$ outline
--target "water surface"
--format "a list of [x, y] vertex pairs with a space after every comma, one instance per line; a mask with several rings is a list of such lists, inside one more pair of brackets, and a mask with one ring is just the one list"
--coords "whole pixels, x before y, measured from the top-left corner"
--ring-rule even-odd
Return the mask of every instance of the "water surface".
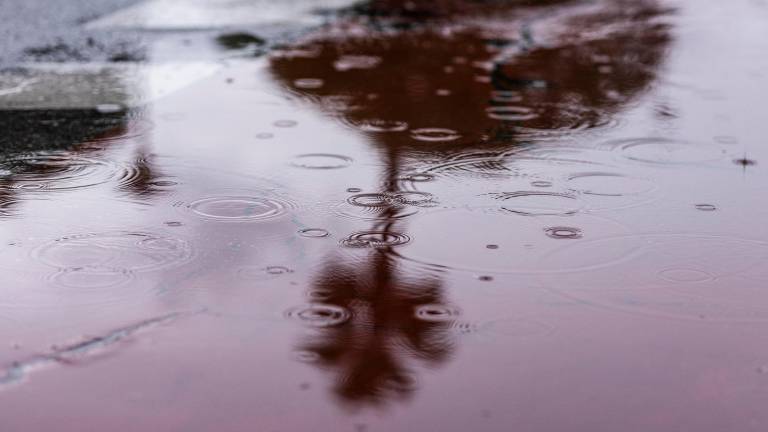
[[408, 430], [481, 431], [763, 431], [768, 423], [763, 404], [768, 396], [768, 294], [768, 248], [764, 95], [768, 93], [768, 7], [763, 1], [664, 1], [428, 2], [370, 1], [349, 6], [348, 2], [294, 2], [260, 15], [246, 2], [152, 0], [83, 22], [84, 29], [119, 29], [140, 35], [146, 57], [132, 62], [31, 61], [0, 71], [0, 288], [0, 395], [3, 430], [228, 431], [404, 431]]

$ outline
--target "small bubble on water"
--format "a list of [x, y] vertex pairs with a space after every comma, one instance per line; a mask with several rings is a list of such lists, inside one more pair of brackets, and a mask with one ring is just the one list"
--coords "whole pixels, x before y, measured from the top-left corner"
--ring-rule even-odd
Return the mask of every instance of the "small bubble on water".
[[362, 192], [362, 189], [360, 188], [349, 188], [345, 190], [350, 193], [357, 193]]
[[460, 314], [459, 309], [447, 305], [433, 304], [426, 305], [422, 305], [416, 308], [415, 314], [417, 318], [424, 321], [439, 322], [451, 321]]
[[322, 238], [327, 237], [331, 234], [327, 230], [320, 228], [307, 228], [299, 231], [299, 233], [302, 237], [311, 238]]
[[410, 174], [403, 177], [402, 180], [406, 181], [415, 182], [428, 182], [434, 180], [435, 176], [431, 174], [427, 173], [413, 173], [415, 174]]
[[713, 211], [717, 210], [717, 206], [710, 204], [696, 204], [695, 207], [697, 210], [704, 211]]
[[486, 275], [482, 275], [477, 277], [478, 280], [486, 282], [492, 281], [495, 279], [491, 276]]
[[531, 186], [544, 188], [551, 187], [553, 186], [552, 182], [543, 180], [539, 180], [531, 182]]
[[451, 90], [447, 89], [440, 89], [436, 90], [436, 95], [441, 96], [448, 96], [452, 94]]
[[178, 227], [183, 226], [183, 223], [179, 221], [167, 221], [164, 223], [166, 226], [173, 227]]
[[178, 183], [174, 181], [166, 180], [157, 180], [159, 181], [152, 182], [151, 185], [159, 187], [168, 187], [177, 185]]
[[264, 269], [265, 273], [269, 274], [270, 275], [281, 275], [294, 272], [291, 269], [283, 266], [269, 266]]
[[310, 304], [312, 305], [301, 306], [293, 308], [287, 311], [285, 315], [291, 318], [296, 319], [309, 326], [318, 328], [336, 326], [344, 323], [351, 318], [351, 313], [346, 309], [342, 307], [328, 304]]
[[274, 134], [266, 132], [262, 133], [258, 133], [255, 137], [258, 139], [270, 139], [274, 137]]
[[313, 153], [296, 156], [291, 164], [296, 167], [312, 169], [336, 169], [348, 167], [350, 165], [355, 161], [351, 158], [343, 155], [320, 153]]
[[489, 244], [485, 246], [487, 247], [485, 248], [489, 249], [494, 250], [499, 248], [499, 246], [495, 244]]
[[578, 239], [582, 238], [582, 233], [581, 229], [572, 227], [550, 227], [545, 229], [545, 232], [549, 237], [557, 239]]

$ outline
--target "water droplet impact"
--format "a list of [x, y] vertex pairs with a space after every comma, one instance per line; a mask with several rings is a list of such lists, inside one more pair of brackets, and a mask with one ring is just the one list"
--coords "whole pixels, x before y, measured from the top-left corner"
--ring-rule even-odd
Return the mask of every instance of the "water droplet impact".
[[307, 89], [316, 89], [320, 88], [324, 85], [324, 81], [322, 79], [310, 78], [301, 78], [303, 79], [298, 79], [294, 81], [294, 85], [296, 88]]
[[282, 128], [289, 128], [298, 125], [298, 122], [297, 122], [293, 120], [279, 120], [275, 122], [274, 121], [274, 126]]
[[575, 196], [569, 194], [553, 192], [533, 191], [517, 191], [513, 192], [494, 193], [490, 194], [494, 199], [505, 201], [505, 205], [500, 208], [504, 211], [527, 216], [566, 216], [575, 214], [581, 209], [582, 205]]
[[266, 132], [262, 133], [260, 133], [256, 134], [256, 138], [259, 139], [270, 139], [274, 137], [274, 134]]
[[609, 147], [618, 148], [624, 157], [633, 161], [654, 164], [668, 165], [693, 164], [716, 161], [722, 159], [725, 155], [722, 149], [718, 146], [659, 138], [639, 138], [616, 141], [609, 143]]
[[532, 110], [530, 108], [517, 106], [497, 106], [493, 107], [490, 107], [485, 110], [488, 117], [495, 120], [510, 121], [526, 121], [534, 119], [539, 116]]
[[581, 229], [572, 227], [565, 227], [560, 226], [556, 227], [550, 227], [545, 229], [545, 232], [549, 237], [557, 239], [578, 239], [582, 238], [582, 233]]
[[19, 155], [4, 159], [0, 159], [0, 170], [7, 173], [14, 181], [7, 186], [0, 184], [0, 188], [13, 188], [31, 191], [36, 190], [46, 191], [79, 189], [104, 184], [114, 179], [120, 181], [135, 177], [136, 172], [129, 167], [105, 160], [81, 156], [64, 151], [53, 151], [33, 154]]
[[44, 189], [46, 188], [46, 184], [40, 183], [23, 183], [25, 184], [16, 185], [17, 190], [18, 189], [25, 190], [35, 190]]
[[155, 270], [187, 262], [192, 256], [192, 251], [188, 243], [180, 239], [150, 233], [120, 231], [114, 232], [81, 234], [62, 237], [41, 246], [32, 253], [34, 257], [45, 264], [62, 269], [76, 269], [77, 276], [87, 273], [106, 273], [112, 276], [121, 276], [115, 274], [125, 271], [139, 272]]
[[341, 244], [346, 247], [355, 248], [382, 248], [399, 246], [404, 245], [411, 241], [407, 235], [393, 232], [383, 231], [363, 231], [361, 232], [354, 233], [342, 241]]
[[461, 135], [457, 132], [451, 129], [441, 128], [419, 128], [411, 131], [411, 136], [416, 140], [430, 142], [434, 142], [453, 141], [461, 138]]
[[605, 172], [585, 172], [571, 175], [568, 178], [568, 184], [571, 190], [585, 194], [592, 195], [613, 197], [642, 194], [650, 191], [654, 189], [654, 185], [650, 180], [634, 177], [619, 173]]
[[271, 275], [281, 275], [294, 272], [293, 271], [293, 270], [283, 266], [269, 266], [264, 269], [264, 273]]
[[713, 211], [717, 210], [717, 206], [710, 204], [696, 204], [695, 207], [697, 210], [704, 211]]
[[179, 221], [167, 221], [164, 223], [166, 226], [173, 227], [178, 227], [183, 226], [183, 223]]
[[347, 167], [353, 163], [353, 159], [349, 157], [341, 155], [320, 153], [297, 155], [292, 163], [293, 166], [311, 169], [337, 169]]
[[238, 270], [237, 274], [240, 277], [247, 280], [266, 280], [293, 273], [293, 270], [284, 266], [269, 266], [265, 267], [244, 267]]
[[327, 230], [320, 228], [307, 228], [299, 231], [299, 233], [302, 237], [311, 238], [320, 238], [327, 237], [331, 234]]
[[459, 309], [451, 306], [438, 304], [430, 304], [426, 305], [422, 305], [416, 308], [415, 314], [418, 319], [431, 322], [449, 322], [454, 320], [460, 313]]
[[487, 247], [485, 248], [489, 249], [494, 250], [499, 248], [499, 246], [495, 244], [489, 244], [485, 246]]
[[321, 328], [341, 325], [351, 318], [351, 313], [346, 309], [335, 305], [319, 304], [312, 304], [293, 308], [286, 312], [286, 316], [290, 318], [299, 320], [304, 324], [311, 327]]
[[405, 176], [400, 179], [408, 182], [427, 182], [432, 181], [436, 178], [434, 175], [427, 173], [416, 173], [410, 174]]
[[351, 196], [344, 202], [334, 208], [334, 212], [340, 216], [365, 220], [396, 219], [408, 217], [417, 213], [416, 204], [407, 204], [396, 195], [392, 195], [385, 193], [362, 193]]
[[408, 129], [408, 123], [403, 121], [389, 120], [375, 120], [367, 120], [356, 125], [359, 130], [366, 132], [382, 133], [387, 132], [401, 132]]
[[598, 240], [572, 243], [563, 247], [546, 257], [546, 261], [557, 270], [557, 274], [545, 275], [545, 283], [555, 283], [566, 297], [597, 306], [668, 319], [688, 319], [698, 322], [705, 316], [709, 321], [732, 322], [767, 322], [768, 312], [764, 303], [756, 300], [762, 298], [761, 284], [748, 281], [765, 280], [764, 263], [768, 257], [768, 243], [719, 235], [667, 234], [635, 235], [606, 238]]
[[410, 191], [406, 192], [399, 192], [390, 194], [390, 198], [392, 201], [397, 203], [415, 206], [425, 206], [433, 203], [434, 197], [432, 194], [424, 192]]
[[483, 275], [477, 277], [478, 280], [486, 282], [492, 281], [495, 279], [491, 276]]
[[272, 219], [282, 216], [287, 212], [289, 207], [287, 203], [273, 198], [262, 198], [242, 196], [223, 196], [205, 198], [194, 201], [187, 206], [192, 212], [201, 217], [208, 219], [219, 221], [244, 222], [245, 221], [260, 221]]
[[382, 209], [401, 206], [426, 206], [432, 204], [434, 199], [433, 195], [425, 192], [407, 191], [408, 192], [384, 193], [364, 193], [353, 195], [347, 199], [347, 203], [354, 206], [375, 209]]
[[50, 279], [54, 284], [70, 288], [92, 289], [101, 288], [107, 288], [121, 285], [131, 280], [133, 277], [132, 271], [122, 268], [115, 268], [107, 266], [96, 265], [94, 266], [72, 267], [63, 268], [53, 275]]
[[714, 276], [708, 272], [696, 269], [680, 268], [673, 268], [671, 269], [662, 270], [658, 275], [663, 279], [672, 282], [692, 283], [713, 280]]
[[360, 207], [379, 208], [387, 207], [394, 204], [392, 197], [388, 194], [384, 193], [361, 193], [348, 197], [347, 202], [352, 205]]

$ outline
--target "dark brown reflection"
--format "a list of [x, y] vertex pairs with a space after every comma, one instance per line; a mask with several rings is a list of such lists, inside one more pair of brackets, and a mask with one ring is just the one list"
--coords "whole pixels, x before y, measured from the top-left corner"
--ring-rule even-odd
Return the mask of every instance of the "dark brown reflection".
[[[374, 145], [389, 150], [456, 152], [474, 148], [502, 149], [523, 141], [573, 134], [580, 130], [609, 127], [614, 115], [645, 90], [653, 80], [670, 39], [668, 27], [659, 20], [667, 11], [652, 0], [626, 1], [593, 4], [586, 12], [578, 7], [580, 2], [550, 1], [536, 7], [526, 6], [533, 2], [430, 2], [429, 8], [419, 1], [415, 10], [432, 10], [443, 18], [437, 21], [408, 20], [408, 14], [396, 14], [396, 18], [375, 11], [400, 10], [386, 2], [368, 2], [363, 14], [355, 15], [326, 32], [271, 58], [271, 70], [276, 80], [292, 93], [315, 102], [325, 112], [358, 129], [369, 132], [379, 125], [407, 122], [408, 130], [371, 134]], [[414, 131], [425, 128], [447, 128], [460, 135], [454, 139], [413, 139]], [[321, 86], [307, 86], [306, 78], [323, 81]], [[402, 27], [403, 19], [413, 25]]]
[[[650, 0], [624, 2], [594, 3], [587, 9], [567, 9], [580, 2], [566, 1], [528, 2], [415, 2], [373, 1], [360, 5], [331, 29], [274, 55], [269, 66], [276, 80], [291, 94], [313, 102], [324, 112], [367, 135], [380, 152], [384, 167], [379, 194], [391, 197], [401, 193], [398, 179], [411, 163], [432, 152], [437, 158], [478, 149], [502, 151], [519, 144], [609, 127], [615, 115], [652, 83], [670, 39], [667, 26], [657, 20], [667, 12]], [[314, 283], [312, 294], [316, 302], [350, 311], [350, 320], [323, 329], [303, 342], [300, 349], [337, 374], [335, 392], [345, 403], [376, 404], [412, 394], [415, 378], [406, 361], [414, 356], [436, 364], [446, 361], [452, 351], [450, 308], [445, 304], [439, 279], [411, 280], [399, 269], [395, 247], [374, 247], [362, 263], [332, 259]], [[407, 220], [396, 205], [381, 207], [371, 232], [380, 234], [383, 245], [388, 237], [405, 234]]]
[[334, 392], [342, 402], [350, 405], [381, 404], [389, 400], [407, 398], [416, 388], [417, 378], [409, 363], [416, 359], [434, 367], [448, 360], [453, 349], [453, 342], [450, 333], [452, 310], [444, 301], [440, 281], [433, 279], [406, 280], [398, 275], [397, 264], [390, 250], [381, 249], [374, 252], [362, 263], [345, 263], [341, 261], [331, 261], [317, 278], [310, 295], [321, 304], [344, 308], [351, 314], [350, 319], [340, 325], [320, 329], [301, 343], [299, 349], [320, 366], [331, 370], [336, 374]]
[[135, 150], [128, 169], [129, 175], [122, 179], [118, 186], [118, 190], [126, 192], [139, 199], [147, 198], [168, 192], [176, 183], [173, 179], [163, 174], [156, 162], [156, 157], [149, 149], [147, 145], [141, 145]]

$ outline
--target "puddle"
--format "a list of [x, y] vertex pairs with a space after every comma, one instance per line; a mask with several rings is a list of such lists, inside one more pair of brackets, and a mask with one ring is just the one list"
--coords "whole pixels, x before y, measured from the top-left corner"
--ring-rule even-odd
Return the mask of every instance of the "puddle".
[[[642, 430], [759, 431], [767, 424], [765, 367], [768, 353], [762, 338], [768, 328], [768, 228], [766, 124], [759, 109], [768, 90], [766, 9], [760, 1], [722, 4], [684, 0], [495, 2], [441, 1], [110, 0], [108, 6], [66, 5], [60, 12], [77, 30], [46, 28], [20, 46], [14, 29], [0, 34], [0, 146], [0, 341], [0, 377], [4, 430], [83, 430], [81, 418], [94, 430], [351, 430], [568, 430]], [[25, 8], [9, 21], [27, 23]]]

